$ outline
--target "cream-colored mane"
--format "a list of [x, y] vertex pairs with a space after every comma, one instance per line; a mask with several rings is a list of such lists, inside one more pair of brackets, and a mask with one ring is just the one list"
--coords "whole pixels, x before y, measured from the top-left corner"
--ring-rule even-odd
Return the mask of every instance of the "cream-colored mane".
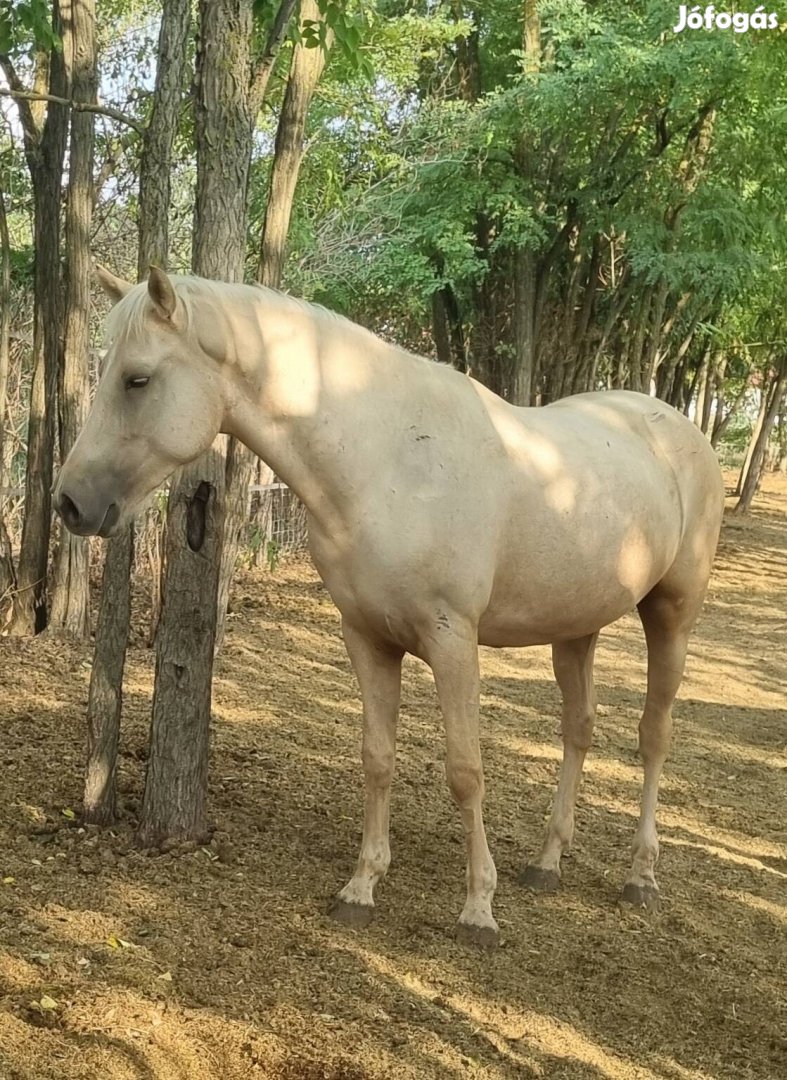
[[[266, 306], [280, 310], [290, 309], [308, 313], [317, 320], [329, 322], [341, 322], [356, 330], [361, 329], [350, 320], [324, 307], [263, 286], [213, 281], [189, 275], [171, 275], [170, 280], [182, 305], [182, 316], [187, 330], [193, 327], [200, 312], [199, 307], [212, 300], [221, 311], [227, 305], [232, 305], [247, 299], [253, 291]], [[129, 340], [143, 332], [150, 313], [150, 303], [147, 287], [144, 281], [132, 289], [110, 310], [105, 323], [105, 334], [109, 341]]]

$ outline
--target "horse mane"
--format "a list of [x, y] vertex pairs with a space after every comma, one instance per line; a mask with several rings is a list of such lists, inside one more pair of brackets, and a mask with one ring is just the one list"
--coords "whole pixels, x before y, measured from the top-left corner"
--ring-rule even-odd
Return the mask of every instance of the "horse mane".
[[[189, 275], [170, 275], [170, 280], [182, 305], [187, 330], [193, 325], [195, 317], [195, 301], [207, 294], [221, 306], [222, 302], [247, 297], [251, 291], [262, 296], [267, 304], [280, 310], [289, 308], [310, 314], [321, 321], [341, 322], [356, 329], [363, 329], [345, 317], [322, 306], [258, 284], [226, 283]], [[106, 337], [110, 340], [126, 339], [142, 332], [151, 309], [146, 282], [141, 282], [133, 287], [109, 312], [105, 324]]]

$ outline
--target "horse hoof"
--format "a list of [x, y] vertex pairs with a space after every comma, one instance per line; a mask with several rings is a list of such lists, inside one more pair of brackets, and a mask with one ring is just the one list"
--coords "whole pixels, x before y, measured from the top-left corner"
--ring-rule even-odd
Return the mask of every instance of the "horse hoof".
[[346, 926], [356, 928], [365, 928], [372, 922], [374, 911], [373, 905], [366, 905], [344, 901], [341, 897], [337, 897], [329, 904], [328, 911], [329, 916], [338, 922]]
[[475, 925], [470, 923], [458, 922], [456, 930], [456, 941], [461, 945], [474, 947], [489, 951], [495, 950], [499, 944], [499, 931], [496, 927]]
[[622, 891], [621, 898], [622, 902], [638, 908], [643, 908], [649, 911], [657, 910], [659, 902], [659, 891], [657, 887], [652, 885], [640, 885], [633, 883], [626, 883]]
[[551, 894], [559, 891], [560, 877], [557, 871], [543, 868], [533, 864], [528, 864], [519, 876], [520, 883], [536, 893]]

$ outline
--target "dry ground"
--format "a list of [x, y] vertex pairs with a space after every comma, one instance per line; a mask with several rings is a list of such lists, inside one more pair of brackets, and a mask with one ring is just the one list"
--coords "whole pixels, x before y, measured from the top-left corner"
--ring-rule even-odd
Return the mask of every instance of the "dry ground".
[[122, 826], [102, 836], [83, 832], [67, 815], [78, 808], [89, 649], [43, 642], [0, 642], [0, 1077], [4, 1080], [234, 1080], [249, 1077], [314, 1080], [456, 1077], [771, 1079], [787, 1075], [785, 986], [787, 941], [786, 751], [787, 481], [769, 479], [752, 521], [726, 525], [707, 607], [692, 643], [689, 672], [676, 713], [676, 746], [662, 785], [661, 911], [653, 917], [618, 908], [641, 785], [634, 743], [644, 677], [644, 651], [638, 623], [630, 616], [603, 635], [597, 665], [601, 715], [581, 797], [575, 850], [565, 864], [563, 891], [554, 897], [533, 897], [516, 884], [516, 874], [540, 842], [559, 763], [558, 702], [546, 650], [483, 652], [483, 725], [489, 837], [499, 872], [497, 909], [505, 944], [494, 956], [463, 950], [450, 937], [463, 897], [463, 850], [458, 819], [444, 786], [441, 727], [429, 673], [415, 661], [407, 665], [392, 831], [395, 860], [371, 928], [359, 933], [332, 924], [324, 914], [327, 899], [350, 875], [359, 843], [361, 799], [357, 695], [331, 603], [308, 564], [243, 580], [216, 684], [210, 803], [217, 831], [209, 848], [150, 857], [134, 849], [132, 824], [143, 780], [152, 657], [140, 647], [131, 655], [121, 777], [127, 812]]

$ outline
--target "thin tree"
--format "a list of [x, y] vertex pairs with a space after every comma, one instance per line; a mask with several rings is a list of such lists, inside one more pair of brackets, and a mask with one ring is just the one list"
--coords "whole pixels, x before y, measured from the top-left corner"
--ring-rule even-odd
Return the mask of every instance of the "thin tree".
[[34, 216], [34, 340], [27, 445], [24, 514], [12, 618], [7, 631], [13, 636], [31, 635], [46, 628], [46, 585], [51, 517], [51, 494], [56, 421], [61, 316], [60, 245], [62, 172], [68, 131], [67, 80], [64, 56], [70, 49], [69, 24], [61, 19], [61, 2], [52, 0], [52, 27], [60, 41], [45, 54], [38, 52], [34, 85], [40, 89], [48, 70], [48, 93], [61, 101], [31, 102], [10, 55], [0, 54], [0, 64], [16, 102], [23, 134], [24, 148], [33, 190]]
[[[294, 48], [286, 90], [277, 128], [269, 191], [262, 231], [257, 272], [258, 281], [263, 285], [275, 288], [280, 288], [286, 250], [286, 244], [297, 183], [304, 156], [306, 124], [312, 99], [323, 71], [332, 42], [332, 33], [326, 29], [325, 48], [309, 46], [302, 39]], [[302, 0], [300, 15], [302, 25], [319, 25], [321, 21], [320, 9], [316, 0]]]
[[[122, 701], [122, 686], [131, 608], [130, 588], [134, 530], [133, 525], [108, 543], [87, 709], [88, 746], [82, 816], [87, 822], [107, 824], [116, 817], [116, 769]], [[191, 23], [191, 0], [164, 0], [159, 34], [157, 71], [149, 123], [144, 133], [140, 167], [138, 278], [143, 279], [152, 263], [166, 268], [169, 248], [168, 226], [171, 197], [171, 171], [174, 142], [179, 123]]]
[[[278, 122], [269, 190], [261, 238], [257, 272], [258, 281], [267, 287], [280, 288], [294, 198], [305, 149], [305, 131], [310, 106], [333, 42], [333, 35], [325, 24], [316, 0], [303, 0], [300, 10], [301, 40], [294, 46], [284, 99]], [[216, 648], [222, 644], [231, 583], [247, 512], [247, 490], [253, 476], [259, 473], [256, 459], [245, 447], [235, 444], [228, 462], [227, 483], [227, 507], [223, 556], [218, 595]], [[304, 42], [303, 32], [308, 27], [312, 44]], [[322, 44], [316, 47], [313, 39], [322, 37]]]
[[780, 406], [787, 390], [787, 355], [783, 355], [772, 372], [769, 381], [762, 389], [763, 405], [761, 412], [761, 423], [751, 444], [747, 462], [742, 470], [740, 482], [740, 497], [734, 509], [736, 515], [748, 513], [759, 485], [764, 464], [769, 440], [778, 415]]
[[[221, 438], [213, 449], [181, 472], [171, 487], [168, 512], [162, 614], [158, 634], [150, 752], [139, 832], [141, 843], [153, 845], [168, 837], [199, 839], [205, 835], [208, 755], [212, 675], [228, 469], [234, 453]], [[294, 2], [280, 5], [265, 51], [256, 66], [251, 63], [252, 3], [247, 0], [200, 0], [194, 100], [197, 155], [197, 186], [192, 263], [196, 274], [230, 282], [244, 279], [247, 197], [254, 123]], [[166, 292], [161, 299], [164, 311], [173, 300]]]
[[[89, 111], [74, 110], [71, 120], [68, 186], [65, 225], [65, 300], [63, 356], [59, 382], [59, 445], [61, 460], [65, 460], [86, 418], [89, 398], [90, 297], [91, 277], [90, 240], [93, 205], [93, 177], [95, 114]], [[52, 602], [48, 631], [79, 639], [89, 638], [89, 541], [61, 528], [54, 575]], [[65, 58], [69, 70], [73, 102], [94, 103], [97, 86], [97, 64], [95, 34], [95, 0], [73, 0], [67, 12], [70, 25], [66, 40], [72, 48]]]
[[[4, 195], [0, 187], [0, 493], [5, 485], [3, 443], [10, 357], [10, 340], [11, 318], [10, 307], [11, 291], [10, 243]], [[15, 574], [10, 540], [2, 513], [3, 504], [0, 498], [0, 606], [15, 587]]]

